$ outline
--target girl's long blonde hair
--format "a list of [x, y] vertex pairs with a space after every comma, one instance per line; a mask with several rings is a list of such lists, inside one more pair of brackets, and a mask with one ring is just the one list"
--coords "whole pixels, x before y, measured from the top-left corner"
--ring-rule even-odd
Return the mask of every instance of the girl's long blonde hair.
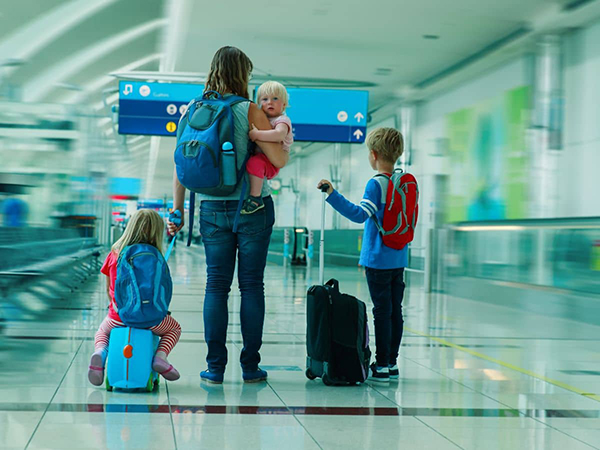
[[229, 93], [249, 99], [248, 90], [248, 85], [251, 73], [253, 68], [253, 64], [246, 54], [236, 47], [228, 46], [219, 49], [214, 55], [208, 75], [206, 84], [205, 91], [215, 91], [221, 94]]
[[117, 256], [126, 247], [134, 244], [143, 243], [155, 246], [162, 254], [163, 250], [163, 244], [164, 221], [156, 211], [148, 209], [141, 209], [132, 215], [122, 236], [112, 245], [111, 249]]

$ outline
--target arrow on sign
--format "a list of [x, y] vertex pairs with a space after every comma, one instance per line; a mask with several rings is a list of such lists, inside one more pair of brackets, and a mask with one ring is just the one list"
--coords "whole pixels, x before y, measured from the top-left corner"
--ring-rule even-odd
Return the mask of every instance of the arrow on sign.
[[359, 129], [357, 129], [353, 134], [356, 138], [358, 140], [363, 136], [363, 132]]
[[354, 115], [354, 118], [360, 123], [361, 120], [364, 119], [364, 115], [363, 117], [362, 113], [358, 112], [358, 113]]

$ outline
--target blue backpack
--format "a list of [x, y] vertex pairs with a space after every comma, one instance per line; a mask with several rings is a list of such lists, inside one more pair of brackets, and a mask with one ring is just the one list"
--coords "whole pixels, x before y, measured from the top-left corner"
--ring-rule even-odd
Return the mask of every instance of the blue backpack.
[[120, 253], [117, 266], [117, 275], [114, 293], [119, 315], [126, 326], [137, 328], [149, 328], [159, 324], [167, 315], [172, 295], [172, 281], [169, 268], [164, 258], [157, 248], [148, 244], [136, 244], [124, 248]]
[[[188, 237], [188, 247], [191, 241], [195, 204], [195, 193], [199, 193], [214, 196], [227, 196], [233, 194], [245, 173], [245, 162], [238, 171], [236, 152], [234, 146], [234, 126], [232, 106], [242, 102], [250, 102], [245, 98], [233, 95], [225, 97], [215, 91], [208, 91], [191, 102], [186, 112], [181, 118], [177, 135], [177, 144], [174, 155], [177, 176], [181, 184], [190, 191], [190, 229]], [[254, 144], [250, 140], [248, 151]], [[246, 194], [242, 191], [242, 198]]]

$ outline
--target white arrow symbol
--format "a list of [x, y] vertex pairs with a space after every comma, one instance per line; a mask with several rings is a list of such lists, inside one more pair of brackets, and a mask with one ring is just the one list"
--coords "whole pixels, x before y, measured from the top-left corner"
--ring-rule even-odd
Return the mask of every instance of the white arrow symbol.
[[362, 113], [358, 112], [358, 113], [354, 115], [354, 117], [360, 124], [361, 119], [364, 119], [364, 115], [363, 117]]
[[363, 136], [363, 132], [359, 129], [358, 129], [353, 133], [357, 140], [358, 140]]

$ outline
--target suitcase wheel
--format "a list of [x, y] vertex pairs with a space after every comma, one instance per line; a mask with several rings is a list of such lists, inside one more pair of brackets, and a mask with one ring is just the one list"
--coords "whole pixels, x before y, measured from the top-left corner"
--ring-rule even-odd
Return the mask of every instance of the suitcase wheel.
[[105, 386], [107, 391], [112, 392], [114, 387], [109, 384], [108, 376], [106, 376], [105, 382]]
[[306, 377], [310, 380], [313, 380], [317, 378], [310, 370], [310, 369], [307, 368], [305, 372]]
[[329, 378], [325, 372], [322, 377], [322, 379], [323, 383], [327, 386], [333, 386], [334, 384]]
[[153, 374], [151, 373], [150, 375], [145, 389], [146, 389], [147, 392], [151, 392], [153, 391], [155, 386], [154, 385]]

